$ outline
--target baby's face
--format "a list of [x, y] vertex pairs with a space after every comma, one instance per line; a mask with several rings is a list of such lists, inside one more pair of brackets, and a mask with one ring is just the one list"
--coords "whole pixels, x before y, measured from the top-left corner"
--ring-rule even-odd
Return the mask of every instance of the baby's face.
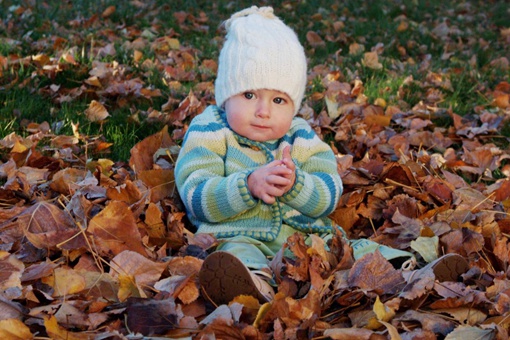
[[288, 95], [279, 91], [263, 89], [259, 90], [248, 91], [231, 97], [225, 102], [225, 109], [227, 116], [227, 120], [231, 128], [240, 135], [255, 141], [262, 142], [278, 139], [284, 136], [290, 128], [294, 113], [294, 104]]

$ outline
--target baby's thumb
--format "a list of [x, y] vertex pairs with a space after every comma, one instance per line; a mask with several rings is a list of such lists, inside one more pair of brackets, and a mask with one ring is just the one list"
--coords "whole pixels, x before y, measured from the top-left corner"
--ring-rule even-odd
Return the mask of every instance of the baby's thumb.
[[286, 146], [283, 150], [283, 154], [282, 155], [283, 159], [291, 159], [291, 154], [290, 149], [291, 151], [291, 146], [290, 145]]

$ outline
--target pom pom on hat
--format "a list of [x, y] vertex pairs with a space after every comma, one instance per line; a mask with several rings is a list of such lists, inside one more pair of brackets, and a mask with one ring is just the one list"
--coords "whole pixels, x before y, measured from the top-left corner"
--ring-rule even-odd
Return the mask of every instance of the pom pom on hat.
[[277, 90], [285, 93], [292, 99], [296, 115], [301, 105], [305, 90], [307, 75], [307, 63], [303, 47], [300, 43], [295, 32], [275, 16], [271, 7], [261, 7], [253, 6], [234, 14], [224, 23], [227, 30], [226, 40], [220, 53], [217, 77], [215, 83], [215, 96], [217, 105], [221, 107], [227, 99], [244, 91], [263, 89]]

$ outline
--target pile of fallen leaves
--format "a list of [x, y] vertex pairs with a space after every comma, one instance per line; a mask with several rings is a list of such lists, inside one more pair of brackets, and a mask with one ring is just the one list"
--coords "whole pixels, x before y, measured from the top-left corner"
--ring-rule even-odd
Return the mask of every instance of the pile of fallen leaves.
[[[76, 123], [72, 135], [59, 135], [51, 124], [25, 122], [26, 137], [13, 133], [0, 140], [0, 339], [138, 339], [152, 337], [244, 339], [507, 339], [510, 326], [510, 152], [507, 138], [498, 134], [510, 118], [510, 84], [504, 80], [490, 88], [481, 83], [477, 89], [491, 104], [473, 108], [473, 115], [461, 117], [451, 110], [439, 107], [445, 92], [454, 90], [447, 74], [431, 72], [429, 59], [422, 60], [419, 69], [426, 75], [424, 82], [408, 77], [396, 93], [398, 105], [389, 105], [381, 98], [369, 104], [362, 80], [346, 81], [346, 76], [327, 65], [316, 65], [310, 72], [310, 84], [320, 79], [320, 86], [309, 95], [299, 113], [334, 148], [345, 191], [332, 217], [352, 239], [369, 238], [387, 246], [415, 253], [420, 267], [446, 253], [456, 253], [466, 258], [470, 268], [458, 282], [437, 282], [432, 272], [417, 277], [384, 259], [378, 251], [354, 261], [351, 247], [338, 233], [325, 248], [323, 239], [312, 236], [310, 245], [296, 234], [285, 245], [295, 256], [285, 256], [283, 250], [270, 262], [278, 283], [276, 298], [263, 306], [252, 297], [240, 296], [227, 305], [215, 306], [203, 296], [196, 277], [203, 260], [218, 242], [211, 235], [197, 234], [187, 219], [174, 186], [173, 168], [187, 124], [213, 102], [215, 61], [199, 58], [200, 52], [180, 44], [176, 32], [158, 32], [159, 24], [143, 32], [124, 26], [125, 47], [140, 64], [137, 70], [116, 62], [93, 61], [90, 69], [79, 61], [77, 48], [63, 49], [64, 42], [74, 45], [81, 38], [79, 31], [67, 38], [47, 37], [36, 44], [56, 53], [0, 56], [1, 91], [24, 86], [33, 88], [57, 105], [93, 97], [83, 115], [94, 124], [107, 124], [110, 108], [135, 106], [162, 96], [162, 92], [146, 83], [145, 75], [155, 69], [167, 84], [170, 94], [167, 102], [144, 111], [133, 109], [133, 121], [139, 116], [168, 126], [134, 146], [128, 164], [99, 157], [112, 146], [101, 136], [85, 136]], [[375, 70], [382, 69], [383, 46], [366, 53], [361, 44], [350, 43], [352, 54], [362, 53], [362, 66]], [[339, 21], [327, 26], [332, 30], [322, 38], [311, 30], [307, 35], [307, 44], [315, 48], [335, 39], [347, 43]], [[175, 12], [182, 26], [197, 33], [207, 29], [207, 17]], [[67, 70], [84, 78], [74, 87], [39, 83], [43, 78], [52, 80]], [[90, 48], [89, 55], [117, 58], [114, 43], [98, 43]], [[113, 32], [101, 28], [99, 17], [76, 19], [72, 27], [98, 27], [98, 35], [109, 37]], [[475, 44], [450, 39], [451, 28], [444, 22], [432, 30], [448, 41], [449, 46]], [[33, 66], [33, 77], [19, 79], [7, 70]], [[508, 73], [508, 59], [496, 58], [489, 65]], [[422, 100], [412, 107], [404, 101], [417, 88]], [[384, 62], [398, 70], [402, 63], [385, 57]], [[143, 51], [149, 48], [156, 58], [145, 58]], [[508, 42], [510, 36], [507, 29], [500, 36]], [[111, 13], [111, 7], [102, 14], [104, 21]], [[418, 62], [406, 57], [401, 47], [405, 63]], [[19, 8], [20, 16], [29, 9]]]
[[[334, 130], [336, 143], [349, 153], [335, 149], [345, 190], [340, 203], [332, 218], [353, 238], [368, 237], [388, 246], [415, 252], [421, 266], [444, 253], [458, 253], [468, 259], [470, 268], [459, 282], [435, 282], [432, 272], [415, 280], [409, 272], [396, 268], [377, 252], [354, 261], [349, 244], [337, 234], [325, 252], [324, 241], [316, 236], [308, 246], [297, 233], [285, 245], [296, 257], [285, 257], [281, 251], [270, 263], [278, 278], [278, 293], [273, 301], [261, 306], [253, 297], [240, 296], [227, 305], [215, 306], [202, 296], [197, 278], [203, 259], [217, 244], [212, 236], [194, 233], [187, 221], [173, 184], [173, 166], [179, 149], [166, 128], [138, 143], [132, 150], [129, 164], [89, 158], [91, 150], [101, 149], [102, 139], [82, 136], [77, 126], [74, 136], [53, 135], [46, 124], [30, 124], [30, 135], [24, 138], [13, 133], [0, 141], [0, 149], [8, 160], [0, 164], [0, 196], [1, 284], [0, 333], [4, 338], [25, 339], [40, 336], [62, 339], [143, 337], [157, 335], [198, 338], [215, 334], [217, 338], [278, 339], [329, 337], [337, 339], [366, 339], [457, 338], [506, 339], [510, 321], [510, 242], [510, 194], [509, 165], [505, 165], [510, 153], [487, 141], [498, 137], [497, 131], [508, 116], [503, 110], [494, 113], [482, 107], [477, 118], [468, 119], [423, 103], [407, 111], [363, 103], [363, 84], [343, 83], [326, 74], [324, 97], [337, 105], [337, 118], [326, 113], [308, 118], [319, 134]], [[187, 119], [201, 112], [203, 105], [191, 94], [175, 109]], [[432, 122], [437, 114], [451, 117], [453, 125], [443, 129]], [[492, 91], [509, 95], [510, 85], [502, 82]], [[300, 113], [306, 118], [308, 105]]]

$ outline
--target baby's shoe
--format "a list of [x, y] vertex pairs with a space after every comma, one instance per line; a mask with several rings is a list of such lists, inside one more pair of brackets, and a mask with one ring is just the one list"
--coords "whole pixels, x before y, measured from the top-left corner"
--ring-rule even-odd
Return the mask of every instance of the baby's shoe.
[[454, 282], [458, 281], [460, 276], [465, 273], [469, 270], [469, 266], [467, 260], [462, 256], [458, 254], [452, 253], [448, 253], [429, 263], [422, 268], [411, 272], [408, 281], [409, 283], [418, 279], [428, 271], [432, 270], [435, 276], [435, 279], [440, 282], [448, 281], [452, 281]]
[[239, 295], [249, 295], [254, 297], [263, 303], [270, 301], [274, 298], [274, 289], [263, 279], [253, 272], [247, 267], [234, 255], [228, 252], [222, 251], [216, 251], [207, 256], [203, 263], [199, 275], [199, 281], [205, 293], [204, 296], [209, 299], [217, 305], [226, 304]]

